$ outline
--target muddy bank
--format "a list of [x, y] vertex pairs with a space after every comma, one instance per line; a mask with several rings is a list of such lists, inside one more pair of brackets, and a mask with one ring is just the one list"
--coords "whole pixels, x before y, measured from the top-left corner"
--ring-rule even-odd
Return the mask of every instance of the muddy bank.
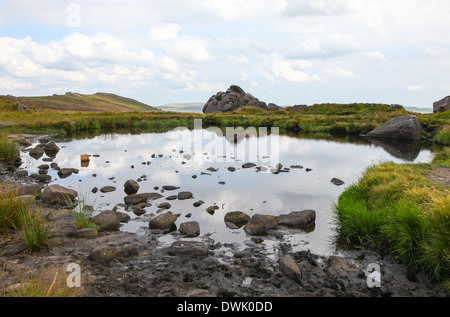
[[[80, 296], [97, 297], [280, 297], [328, 297], [410, 296], [424, 297], [448, 295], [421, 272], [409, 272], [407, 267], [397, 263], [389, 256], [380, 261], [380, 256], [370, 251], [359, 251], [359, 260], [352, 260], [337, 256], [325, 257], [312, 254], [308, 251], [293, 252], [291, 246], [281, 240], [274, 244], [275, 256], [269, 255], [263, 244], [256, 238], [248, 241], [244, 247], [233, 244], [217, 244], [210, 240], [207, 235], [195, 240], [178, 237], [171, 246], [163, 246], [158, 240], [161, 234], [149, 233], [143, 236], [117, 231], [103, 231], [88, 237], [75, 234], [75, 221], [71, 213], [65, 210], [42, 208], [42, 216], [50, 223], [52, 237], [47, 248], [31, 255], [17, 233], [0, 233], [0, 266], [2, 270], [0, 277], [0, 289], [3, 293], [26, 283], [27, 279], [48, 272], [60, 271], [60, 278], [66, 279], [68, 264], [75, 263], [81, 266], [81, 283]], [[366, 271], [368, 265], [375, 262], [380, 264], [380, 279]], [[369, 287], [379, 280], [381, 287]], [[287, 259], [290, 265], [281, 264], [281, 259]]]

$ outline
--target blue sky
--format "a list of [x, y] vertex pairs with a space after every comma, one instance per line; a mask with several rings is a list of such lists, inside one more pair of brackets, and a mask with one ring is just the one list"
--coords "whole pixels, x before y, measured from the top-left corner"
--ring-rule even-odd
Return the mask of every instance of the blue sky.
[[450, 94], [450, 22], [448, 16], [450, 1], [446, 0], [281, 0], [203, 0], [191, 1], [173, 0], [131, 1], [109, 0], [95, 1], [13, 0], [0, 0], [0, 94], [24, 96], [62, 94], [68, 91], [83, 93], [109, 92], [137, 99], [151, 105], [157, 106], [175, 102], [206, 102], [210, 96], [235, 84], [262, 100], [282, 105], [323, 103], [376, 102], [430, 108], [434, 102]]

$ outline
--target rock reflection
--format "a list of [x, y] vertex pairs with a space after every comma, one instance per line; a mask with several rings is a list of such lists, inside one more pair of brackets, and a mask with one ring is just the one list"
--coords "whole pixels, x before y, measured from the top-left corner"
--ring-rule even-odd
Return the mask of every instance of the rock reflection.
[[397, 158], [408, 161], [414, 161], [418, 157], [421, 150], [421, 142], [417, 140], [404, 140], [386, 139], [370, 138], [366, 138], [373, 144], [382, 147], [386, 152]]

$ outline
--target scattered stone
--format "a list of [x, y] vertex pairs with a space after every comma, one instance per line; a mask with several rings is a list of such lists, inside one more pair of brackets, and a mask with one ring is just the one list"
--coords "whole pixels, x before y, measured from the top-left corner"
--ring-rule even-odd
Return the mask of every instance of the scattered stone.
[[178, 219], [178, 215], [169, 212], [160, 215], [150, 221], [149, 225], [150, 229], [154, 229], [165, 230], [170, 229]]
[[127, 223], [131, 218], [128, 214], [123, 212], [117, 211], [116, 212], [117, 218], [118, 218], [120, 223]]
[[258, 166], [257, 165], [253, 163], [249, 162], [250, 163], [246, 163], [242, 165], [242, 168], [246, 169], [254, 167]]
[[359, 271], [360, 270], [347, 259], [342, 257], [334, 256], [330, 256], [329, 260], [330, 262], [328, 269], [328, 272], [332, 275], [340, 277], [352, 276], [353, 275], [358, 275]]
[[228, 169], [227, 170], [231, 172], [235, 172], [236, 170], [236, 168], [232, 167], [228, 167]]
[[205, 203], [204, 201], [200, 200], [196, 202], [192, 205], [195, 207], [199, 207]]
[[244, 228], [244, 230], [247, 234], [252, 235], [258, 235], [266, 233], [267, 230], [274, 229], [277, 227], [279, 221], [277, 216], [265, 215], [256, 214], [249, 220]]
[[172, 196], [168, 196], [166, 199], [166, 200], [171, 201], [175, 200], [179, 197], [176, 195], [170, 195]]
[[74, 169], [72, 168], [60, 168], [58, 172], [58, 176], [62, 179], [64, 179], [70, 176], [71, 176], [74, 171]]
[[345, 182], [337, 178], [333, 178], [331, 181], [331, 183], [332, 183], [337, 186], [340, 186], [345, 184]]
[[98, 235], [98, 230], [95, 228], [83, 228], [69, 233], [68, 236], [72, 238], [81, 239], [92, 239], [97, 237]]
[[100, 192], [105, 193], [107, 193], [116, 191], [116, 187], [112, 186], [105, 186], [101, 188], [100, 191]]
[[204, 243], [195, 241], [177, 241], [172, 244], [168, 250], [169, 255], [174, 256], [186, 256], [199, 257], [203, 257], [208, 255], [208, 247]]
[[200, 233], [200, 226], [198, 222], [194, 221], [190, 222], [186, 222], [181, 224], [179, 230], [181, 234], [187, 237], [197, 237]]
[[95, 194], [96, 193], [100, 190], [96, 187], [94, 187], [91, 192]]
[[302, 274], [298, 266], [294, 260], [288, 257], [281, 257], [279, 260], [279, 267], [281, 272], [294, 281], [299, 282], [300, 282], [302, 278]]
[[42, 202], [48, 205], [66, 205], [73, 202], [78, 195], [76, 191], [71, 189], [66, 188], [59, 185], [51, 185], [44, 189], [41, 198]]
[[206, 209], [206, 210], [210, 215], [214, 215], [215, 214], [215, 210], [217, 210], [220, 208], [217, 206], [211, 206]]
[[243, 212], [239, 211], [233, 211], [235, 212], [230, 212], [225, 215], [224, 219], [226, 223], [230, 223], [234, 224], [237, 228], [239, 228], [247, 224], [250, 219], [250, 216]]
[[160, 204], [156, 207], [163, 209], [169, 209], [171, 208], [171, 204], [170, 204], [166, 202]]
[[19, 185], [15, 190], [18, 196], [26, 196], [31, 195], [35, 197], [39, 197], [37, 196], [41, 195], [41, 191], [42, 191], [40, 186], [36, 184], [32, 184], [34, 185]]
[[279, 223], [277, 224], [281, 225], [293, 227], [306, 227], [310, 225], [315, 222], [316, 216], [316, 212], [313, 210], [305, 210], [301, 211], [298, 211], [292, 212], [289, 214], [280, 215], [279, 218]]
[[139, 191], [140, 187], [140, 186], [136, 181], [132, 180], [129, 180], [125, 182], [124, 186], [124, 190], [127, 195], [133, 195], [137, 193]]
[[303, 169], [303, 166], [299, 165], [293, 165], [289, 167], [292, 169]]
[[56, 144], [54, 141], [50, 141], [50, 142], [46, 144], [44, 148], [45, 154], [49, 156], [50, 157], [55, 157], [56, 155], [60, 150], [60, 149]]
[[157, 193], [143, 193], [141, 194], [129, 195], [125, 197], [124, 198], [124, 202], [128, 205], [137, 205], [141, 203], [145, 203], [150, 200], [155, 200], [159, 199], [163, 197], [161, 194]]
[[164, 185], [166, 186], [162, 186], [162, 189], [169, 191], [173, 191], [178, 189], [181, 187], [172, 186]]
[[178, 198], [179, 200], [183, 200], [192, 199], [193, 198], [193, 194], [190, 192], [181, 192], [178, 194]]
[[107, 210], [94, 217], [92, 217], [92, 222], [93, 222], [103, 231], [118, 231], [120, 227], [120, 222], [115, 212], [111, 210]]
[[133, 213], [138, 216], [141, 216], [145, 214], [146, 212], [147, 211], [143, 208], [139, 206], [133, 206], [132, 209]]
[[31, 150], [30, 149], [29, 155], [35, 159], [37, 160], [41, 158], [43, 156], [44, 152], [44, 147], [39, 145], [37, 146]]

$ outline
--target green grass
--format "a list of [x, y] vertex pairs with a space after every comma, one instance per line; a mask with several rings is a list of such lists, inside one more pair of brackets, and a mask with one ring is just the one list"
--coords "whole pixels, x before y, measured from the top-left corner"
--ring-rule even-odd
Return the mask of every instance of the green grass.
[[11, 162], [19, 156], [19, 149], [17, 143], [8, 139], [6, 135], [7, 134], [2, 133], [1, 135], [0, 133], [0, 161], [9, 162]]
[[348, 188], [340, 197], [334, 208], [340, 234], [347, 239], [375, 249], [381, 247], [384, 242], [388, 244], [390, 252], [402, 261], [418, 266], [438, 280], [448, 280], [450, 276], [450, 194], [448, 186], [436, 183], [426, 177], [434, 167], [447, 166], [450, 159], [448, 155], [449, 147], [441, 150], [432, 164], [419, 164], [415, 165], [387, 163], [369, 168], [359, 182]]
[[29, 251], [38, 251], [46, 247], [49, 237], [49, 225], [44, 222], [38, 212], [32, 208], [32, 202], [16, 199], [17, 193], [9, 187], [0, 189], [0, 230], [15, 230], [19, 232], [22, 239], [28, 246]]

